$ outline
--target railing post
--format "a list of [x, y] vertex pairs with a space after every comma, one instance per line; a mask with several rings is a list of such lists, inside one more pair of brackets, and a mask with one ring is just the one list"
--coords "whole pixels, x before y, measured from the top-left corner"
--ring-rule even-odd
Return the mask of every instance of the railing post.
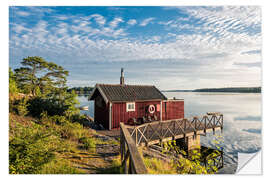
[[214, 128], [216, 125], [216, 115], [213, 115], [214, 121]]
[[175, 126], [176, 122], [177, 121], [173, 121], [174, 123], [174, 133], [173, 131], [174, 135], [176, 135], [176, 124]]
[[221, 125], [223, 128], [223, 113], [221, 116], [221, 123], [222, 121]]
[[[146, 174], [147, 174], [147, 170], [144, 163], [142, 158], [138, 151], [138, 150], [133, 138], [131, 136], [129, 132], [123, 123], [120, 123], [120, 128], [122, 132], [121, 136], [123, 140], [124, 144], [123, 146], [122, 144], [124, 154], [123, 163], [122, 161], [122, 166], [124, 166], [124, 173]], [[127, 162], [128, 161], [130, 162]]]
[[131, 158], [129, 158], [129, 162], [128, 173], [131, 174], [132, 174], [132, 165]]
[[120, 130], [120, 146], [121, 160], [122, 163], [124, 155], [123, 152], [123, 133], [121, 129]]
[[138, 129], [136, 127], [135, 132], [135, 143], [137, 147], [138, 145]]
[[124, 161], [124, 170], [125, 174], [128, 174], [128, 165], [127, 163], [128, 159], [130, 164], [131, 159], [130, 158], [129, 151], [125, 152], [128, 153], [124, 156], [126, 156], [126, 159]]
[[207, 121], [206, 123], [207, 116], [204, 116], [204, 133], [206, 133], [207, 125]]

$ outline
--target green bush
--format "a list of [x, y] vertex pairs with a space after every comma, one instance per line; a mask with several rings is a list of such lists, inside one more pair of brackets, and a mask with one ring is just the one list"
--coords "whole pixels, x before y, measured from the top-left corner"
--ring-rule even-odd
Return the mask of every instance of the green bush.
[[64, 159], [56, 159], [45, 165], [44, 166], [38, 173], [41, 174], [80, 174], [84, 173], [84, 172], [72, 166], [72, 164], [68, 161]]
[[56, 124], [63, 125], [68, 123], [66, 117], [64, 116], [55, 115], [48, 118], [52, 119], [50, 120]]
[[25, 127], [19, 124], [15, 124], [17, 125], [11, 130], [16, 133], [10, 138], [9, 145], [9, 170], [11, 174], [33, 174], [37, 173], [40, 168], [45, 164], [51, 161], [54, 157], [54, 153], [57, 148], [59, 143], [58, 139], [50, 130], [42, 128], [41, 126], [33, 123], [30, 127]]
[[94, 139], [92, 138], [87, 137], [83, 137], [79, 139], [79, 142], [83, 144], [83, 146], [82, 147], [87, 150], [91, 150], [94, 151], [96, 147], [96, 144]]
[[19, 115], [24, 116], [28, 114], [29, 113], [28, 109], [29, 103], [28, 104], [28, 99], [24, 97], [24, 98], [19, 99], [11, 101], [10, 99], [9, 104], [9, 111], [12, 112], [13, 112]]
[[63, 115], [64, 109], [61, 108], [56, 102], [51, 99], [47, 99], [40, 97], [36, 96], [38, 97], [31, 98], [29, 101], [29, 104], [28, 109], [30, 114], [34, 117], [41, 118], [41, 115], [43, 112], [47, 112], [47, 115], [50, 116], [59, 115], [59, 116]]

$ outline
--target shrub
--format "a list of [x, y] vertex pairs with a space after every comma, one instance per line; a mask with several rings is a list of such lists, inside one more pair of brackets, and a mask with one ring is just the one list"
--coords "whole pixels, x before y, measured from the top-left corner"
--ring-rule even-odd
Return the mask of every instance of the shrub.
[[177, 174], [177, 170], [173, 163], [166, 162], [162, 160], [156, 158], [150, 157], [152, 158], [146, 157], [144, 157], [143, 160], [147, 169], [150, 174]]
[[69, 121], [68, 123], [65, 116], [53, 115], [55, 116], [48, 117], [52, 120], [51, 121], [55, 123], [55, 124], [62, 125], [69, 123]]
[[94, 139], [92, 138], [87, 137], [83, 137], [79, 139], [79, 142], [83, 144], [82, 147], [87, 150], [91, 150], [94, 151], [96, 147], [96, 144]]
[[63, 125], [60, 125], [59, 127], [59, 131], [61, 138], [67, 139], [71, 139], [69, 138], [74, 137], [74, 128], [72, 124], [71, 123], [67, 123]]
[[28, 114], [28, 112], [29, 112], [27, 108], [28, 108], [29, 104], [28, 103], [28, 99], [24, 97], [24, 98], [17, 99], [13, 101], [10, 101], [9, 104], [9, 110], [10, 112], [14, 112], [19, 115], [24, 116]]
[[41, 174], [80, 174], [84, 173], [84, 172], [72, 166], [72, 164], [68, 161], [64, 159], [59, 159], [61, 158], [57, 159], [56, 159], [45, 165], [44, 166], [38, 173]]
[[59, 115], [63, 115], [63, 110], [56, 102], [51, 99], [47, 99], [37, 96], [38, 97], [31, 98], [29, 101], [29, 105], [28, 109], [30, 114], [34, 117], [41, 118], [41, 114], [46, 111], [49, 117], [50, 116]]
[[49, 130], [47, 130], [38, 125], [33, 123], [30, 127], [25, 127], [19, 124], [16, 124], [14, 132], [16, 133], [12, 137], [9, 142], [9, 172], [12, 174], [32, 174], [37, 173], [40, 168], [45, 164], [51, 161], [54, 157], [54, 153], [58, 146], [59, 141], [57, 137]]

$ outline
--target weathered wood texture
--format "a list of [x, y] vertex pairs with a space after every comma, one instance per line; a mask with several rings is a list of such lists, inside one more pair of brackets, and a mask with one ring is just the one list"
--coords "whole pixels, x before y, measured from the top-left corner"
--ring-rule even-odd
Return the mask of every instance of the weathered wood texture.
[[167, 100], [162, 102], [162, 120], [164, 121], [168, 120], [179, 119], [184, 118], [184, 101]]
[[182, 138], [195, 135], [200, 135], [204, 134], [209, 131], [213, 131], [214, 134], [217, 129], [223, 129], [223, 115], [219, 113], [215, 114], [216, 113], [211, 113], [211, 115], [206, 115], [200, 118], [198, 117], [194, 117], [191, 119], [179, 119], [147, 123], [137, 126], [126, 126], [137, 146], [141, 145], [142, 146], [146, 146], [159, 143], [160, 141], [164, 142], [170, 140]]
[[147, 111], [148, 106], [152, 104], [152, 105], [156, 105], [155, 106], [160, 104], [160, 101], [146, 101], [144, 102], [135, 102], [135, 111], [131, 111], [127, 112], [126, 109], [126, 102], [113, 103], [112, 106], [112, 129], [119, 128], [120, 124], [120, 122], [123, 122], [125, 124], [130, 124], [131, 119], [134, 118], [140, 118], [145, 117], [149, 115], [153, 116], [155, 115], [160, 121], [160, 113], [159, 111], [155, 111], [153, 114], [149, 114]]
[[141, 156], [139, 153], [135, 143], [130, 134], [126, 128], [124, 124], [125, 123], [120, 123], [120, 148], [122, 165], [124, 166], [124, 170], [125, 174], [147, 174], [147, 170], [145, 166]]
[[[132, 121], [132, 117], [138, 119], [139, 118], [151, 116], [151, 117], [156, 116], [158, 121], [161, 119], [160, 115], [161, 107], [160, 108], [161, 102], [162, 101], [141, 101], [139, 102], [135, 102], [135, 111], [131, 111], [127, 112], [126, 109], [126, 102], [122, 102], [112, 103], [112, 126], [111, 124], [112, 129], [116, 129], [120, 127], [120, 122], [123, 122], [124, 124], [128, 124]], [[162, 119], [164, 121], [168, 120], [184, 118], [184, 101], [181, 101], [170, 100], [162, 102]], [[149, 113], [148, 110], [149, 105], [154, 105], [155, 107], [155, 112], [153, 113]]]

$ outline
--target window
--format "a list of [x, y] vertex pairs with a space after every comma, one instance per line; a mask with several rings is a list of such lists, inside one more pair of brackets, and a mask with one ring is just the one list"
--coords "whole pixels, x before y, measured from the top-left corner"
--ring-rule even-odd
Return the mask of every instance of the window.
[[130, 102], [132, 103], [127, 103], [126, 106], [126, 110], [127, 112], [131, 111], [135, 111], [135, 102]]

